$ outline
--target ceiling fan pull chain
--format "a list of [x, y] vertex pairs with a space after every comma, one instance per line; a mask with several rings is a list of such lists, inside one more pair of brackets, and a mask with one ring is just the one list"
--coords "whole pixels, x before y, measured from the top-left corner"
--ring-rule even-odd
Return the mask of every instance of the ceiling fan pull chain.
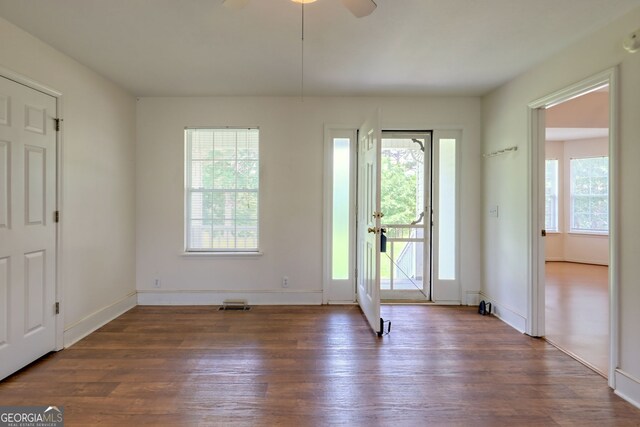
[[301, 7], [301, 101], [304, 102], [304, 6], [306, 6], [302, 2]]

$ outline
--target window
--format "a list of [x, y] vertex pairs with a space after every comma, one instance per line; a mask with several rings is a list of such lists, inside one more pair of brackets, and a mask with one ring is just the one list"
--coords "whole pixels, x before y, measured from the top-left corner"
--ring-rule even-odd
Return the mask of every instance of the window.
[[450, 138], [441, 138], [439, 141], [439, 199], [438, 203], [439, 209], [439, 228], [438, 249], [439, 253], [438, 264], [438, 278], [441, 280], [455, 280], [456, 276], [456, 215], [457, 211], [456, 202], [456, 139]]
[[571, 183], [571, 231], [583, 232], [608, 233], [609, 224], [608, 211], [608, 157], [597, 157], [593, 158], [570, 159]]
[[349, 278], [350, 221], [350, 169], [351, 161], [350, 157], [351, 147], [351, 142], [350, 138], [333, 138], [333, 199], [332, 206], [333, 210], [332, 215], [332, 276], [333, 280], [345, 280]]
[[557, 159], [549, 159], [545, 161], [545, 230], [558, 232], [558, 165], [559, 163]]
[[185, 128], [186, 173], [186, 251], [199, 252], [257, 252], [258, 248], [259, 153], [259, 129], [203, 128]]

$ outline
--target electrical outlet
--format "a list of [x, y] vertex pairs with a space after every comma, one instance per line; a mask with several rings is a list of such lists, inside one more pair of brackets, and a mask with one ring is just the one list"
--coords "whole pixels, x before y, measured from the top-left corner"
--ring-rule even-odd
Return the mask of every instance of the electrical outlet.
[[289, 278], [286, 276], [285, 275], [282, 279], [282, 287], [284, 288], [288, 288], [289, 286]]
[[153, 285], [153, 287], [157, 289], [161, 288], [161, 283], [160, 279], [155, 279]]

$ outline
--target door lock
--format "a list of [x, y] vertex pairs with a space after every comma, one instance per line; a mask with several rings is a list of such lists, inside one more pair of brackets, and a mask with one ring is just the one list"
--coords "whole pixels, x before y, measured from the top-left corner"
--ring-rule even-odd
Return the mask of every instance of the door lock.
[[386, 228], [375, 228], [377, 227], [371, 228], [371, 227], [367, 229], [368, 233], [378, 234], [379, 233], [386, 233]]

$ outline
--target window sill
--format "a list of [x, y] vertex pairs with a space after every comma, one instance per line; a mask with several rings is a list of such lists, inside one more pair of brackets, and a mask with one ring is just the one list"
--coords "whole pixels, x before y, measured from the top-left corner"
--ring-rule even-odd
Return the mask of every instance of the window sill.
[[609, 238], [609, 233], [587, 232], [589, 231], [570, 231], [566, 234], [578, 236], [595, 237]]
[[263, 254], [263, 252], [259, 251], [257, 252], [182, 252], [181, 256], [185, 257], [202, 258], [232, 257], [245, 258], [250, 258], [261, 257]]

